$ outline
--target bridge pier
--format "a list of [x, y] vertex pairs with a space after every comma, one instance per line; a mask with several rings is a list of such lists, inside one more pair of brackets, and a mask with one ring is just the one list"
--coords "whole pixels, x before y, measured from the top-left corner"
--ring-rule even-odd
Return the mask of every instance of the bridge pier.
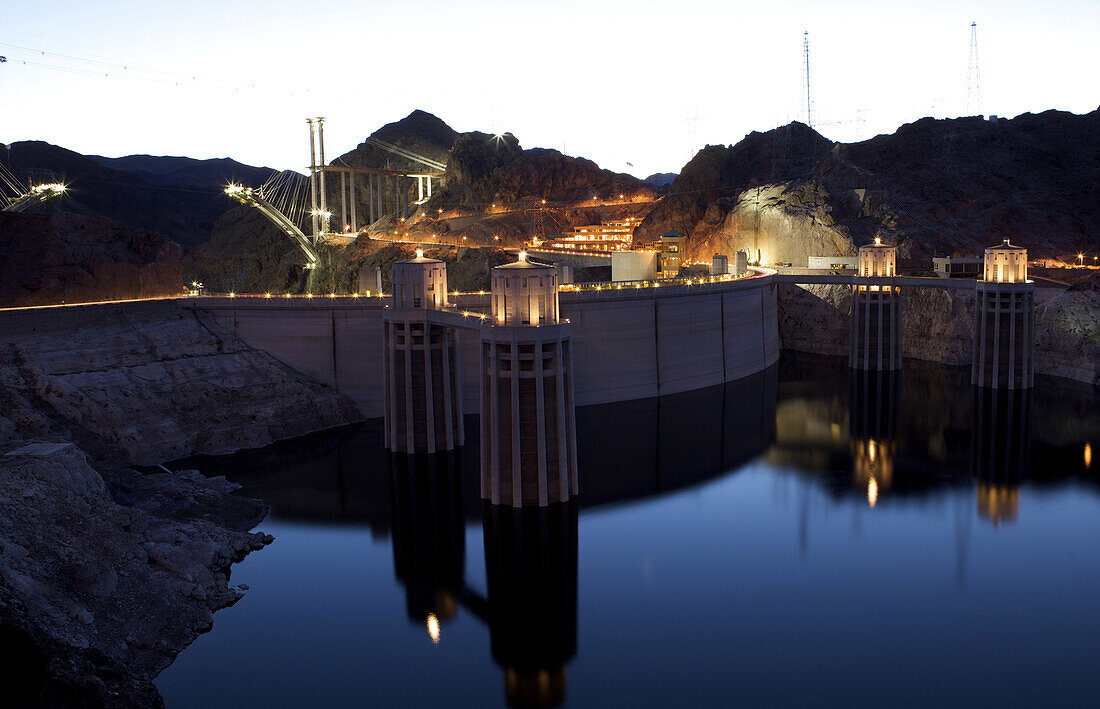
[[544, 506], [568, 500], [579, 493], [576, 458], [576, 440], [570, 324], [558, 320], [558, 278], [555, 267], [529, 263], [522, 252], [519, 261], [492, 269], [492, 326], [482, 327], [481, 386], [481, 496], [492, 503], [520, 507], [530, 505]]
[[972, 383], [979, 387], [1014, 389], [1032, 388], [1034, 381], [1033, 346], [1034, 342], [1034, 296], [1033, 283], [1027, 280], [1026, 249], [1012, 246], [1006, 238], [1001, 245], [987, 248], [985, 252], [983, 280], [977, 282], [975, 299], [974, 344], [972, 371]]
[[352, 233], [357, 234], [358, 230], [356, 199], [357, 201], [355, 172], [349, 172], [350, 190], [349, 189], [350, 198], [350, 225]]
[[376, 176], [375, 195], [376, 195], [377, 219], [381, 219], [384, 215], [383, 206], [384, 176], [380, 175]]
[[350, 226], [347, 220], [348, 211], [347, 210], [347, 175], [346, 171], [340, 171], [341, 211], [341, 230], [343, 231], [345, 227]]
[[850, 342], [850, 366], [855, 369], [885, 371], [901, 369], [902, 343], [900, 289], [882, 280], [896, 277], [896, 247], [884, 245], [876, 236], [874, 245], [861, 246], [859, 250], [859, 275], [853, 279]]
[[313, 117], [306, 120], [309, 126], [310, 138], [310, 179], [312, 231], [310, 236], [316, 243], [316, 238], [319, 231], [319, 216], [317, 182], [318, 178], [317, 169], [316, 146], [316, 129]]
[[402, 453], [432, 453], [451, 450], [464, 444], [464, 430], [461, 407], [461, 393], [454, 328], [433, 322], [430, 314], [446, 305], [446, 265], [441, 261], [425, 258], [419, 249], [416, 258], [395, 263], [393, 267], [393, 306], [383, 311], [384, 351], [383, 356], [385, 411], [385, 437], [387, 449]]
[[329, 221], [330, 217], [328, 210], [327, 202], [326, 179], [325, 181], [326, 166], [324, 150], [323, 127], [324, 118], [320, 117], [315, 119], [317, 125], [318, 137], [319, 165], [319, 186], [321, 231], [328, 234], [331, 230]]

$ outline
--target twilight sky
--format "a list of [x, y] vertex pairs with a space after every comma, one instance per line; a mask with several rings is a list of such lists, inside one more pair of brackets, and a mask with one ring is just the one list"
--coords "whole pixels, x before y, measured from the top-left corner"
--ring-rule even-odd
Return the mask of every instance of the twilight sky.
[[642, 175], [679, 169], [703, 144], [737, 142], [747, 133], [806, 118], [802, 72], [802, 31], [810, 32], [814, 127], [832, 140], [851, 141], [871, 137], [923, 116], [952, 117], [964, 114], [971, 20], [978, 22], [982, 112], [1009, 116], [1055, 108], [1083, 114], [1100, 106], [1100, 0], [811, 1], [573, 0], [450, 2], [439, 0], [309, 0], [146, 2], [131, 0], [54, 0], [48, 4], [7, 2], [0, 27], [0, 98], [0, 142], [38, 138], [84, 153], [114, 156], [136, 153], [234, 158], [248, 164], [300, 169], [308, 163], [306, 115], [326, 115], [326, 158], [348, 151], [376, 128], [420, 108], [436, 114], [458, 131], [514, 132], [524, 147], [548, 147], [591, 158], [605, 168]]

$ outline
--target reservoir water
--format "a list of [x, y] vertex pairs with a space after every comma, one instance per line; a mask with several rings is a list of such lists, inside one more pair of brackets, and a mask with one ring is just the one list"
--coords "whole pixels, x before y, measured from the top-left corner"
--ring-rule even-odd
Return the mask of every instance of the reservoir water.
[[[273, 508], [258, 529], [275, 535], [275, 543], [233, 567], [231, 582], [250, 587], [242, 601], [216, 614], [213, 629], [183, 651], [156, 681], [168, 708], [383, 706], [525, 706], [842, 705], [853, 706], [1100, 706], [1100, 678], [1093, 653], [1100, 635], [1100, 399], [1095, 388], [1040, 376], [1029, 394], [974, 391], [967, 370], [907, 361], [901, 375], [868, 377], [851, 372], [843, 359], [787, 355], [767, 373], [710, 390], [577, 410], [581, 494], [578, 502], [522, 512], [487, 506], [479, 499], [477, 445], [428, 460], [391, 456], [383, 449], [380, 421], [236, 455], [180, 463], [237, 481]], [[467, 440], [477, 442], [477, 417], [467, 417]]]

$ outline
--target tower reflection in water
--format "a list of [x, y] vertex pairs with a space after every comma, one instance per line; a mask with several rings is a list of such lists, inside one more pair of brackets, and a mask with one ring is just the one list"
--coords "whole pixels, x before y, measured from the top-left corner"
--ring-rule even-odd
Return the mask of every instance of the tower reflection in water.
[[511, 706], [550, 706], [564, 700], [566, 685], [565, 665], [576, 652], [578, 520], [576, 504], [573, 500], [544, 507], [510, 507], [485, 504], [483, 521], [488, 587], [488, 613], [493, 659], [504, 668], [506, 697]]
[[407, 613], [412, 620], [425, 623], [432, 641], [439, 643], [440, 625], [455, 616], [464, 585], [465, 553], [464, 519], [462, 507], [462, 471], [458, 456], [449, 452], [428, 456], [391, 455], [392, 523], [393, 553], [395, 576], [405, 589]]
[[465, 585], [465, 535], [460, 456], [450, 452], [431, 455], [391, 455], [394, 574], [405, 589], [407, 612], [411, 620], [424, 626], [433, 643], [439, 643], [443, 624], [456, 615], [460, 606], [489, 626], [492, 657], [503, 669], [506, 699], [511, 706], [551, 706], [564, 700], [566, 685], [565, 665], [576, 653], [578, 512], [575, 500], [543, 507], [514, 507], [483, 503], [482, 512], [488, 592], [487, 598]]
[[1016, 519], [1018, 512], [1020, 483], [1029, 473], [1030, 432], [1029, 427], [1030, 389], [1017, 390], [995, 389], [973, 387], [973, 412], [971, 470], [977, 486], [976, 492], [978, 512], [996, 526]]
[[880, 496], [889, 490], [893, 482], [895, 461], [898, 449], [898, 421], [900, 381], [900, 373], [896, 370], [887, 371], [857, 370], [853, 369], [850, 374], [851, 380], [850, 410], [849, 414], [850, 442], [855, 483], [866, 488], [869, 507], [875, 507]]

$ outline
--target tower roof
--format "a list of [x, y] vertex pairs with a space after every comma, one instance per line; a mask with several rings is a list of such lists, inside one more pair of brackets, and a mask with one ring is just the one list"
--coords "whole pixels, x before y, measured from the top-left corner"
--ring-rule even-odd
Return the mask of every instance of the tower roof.
[[1009, 238], [1004, 238], [1002, 243], [994, 246], [987, 247], [986, 251], [993, 250], [1025, 250], [1025, 247], [1011, 244]]
[[544, 264], [529, 262], [531, 261], [518, 261], [494, 267], [493, 270], [502, 269], [553, 269], [553, 266]]
[[423, 256], [423, 249], [416, 249], [416, 256], [413, 258], [395, 262], [400, 264], [409, 263], [416, 264], [439, 263], [443, 263], [443, 261]]
[[531, 262], [527, 260], [525, 251], [520, 251], [518, 261], [494, 267], [493, 270], [502, 269], [554, 269], [555, 267], [550, 265]]

